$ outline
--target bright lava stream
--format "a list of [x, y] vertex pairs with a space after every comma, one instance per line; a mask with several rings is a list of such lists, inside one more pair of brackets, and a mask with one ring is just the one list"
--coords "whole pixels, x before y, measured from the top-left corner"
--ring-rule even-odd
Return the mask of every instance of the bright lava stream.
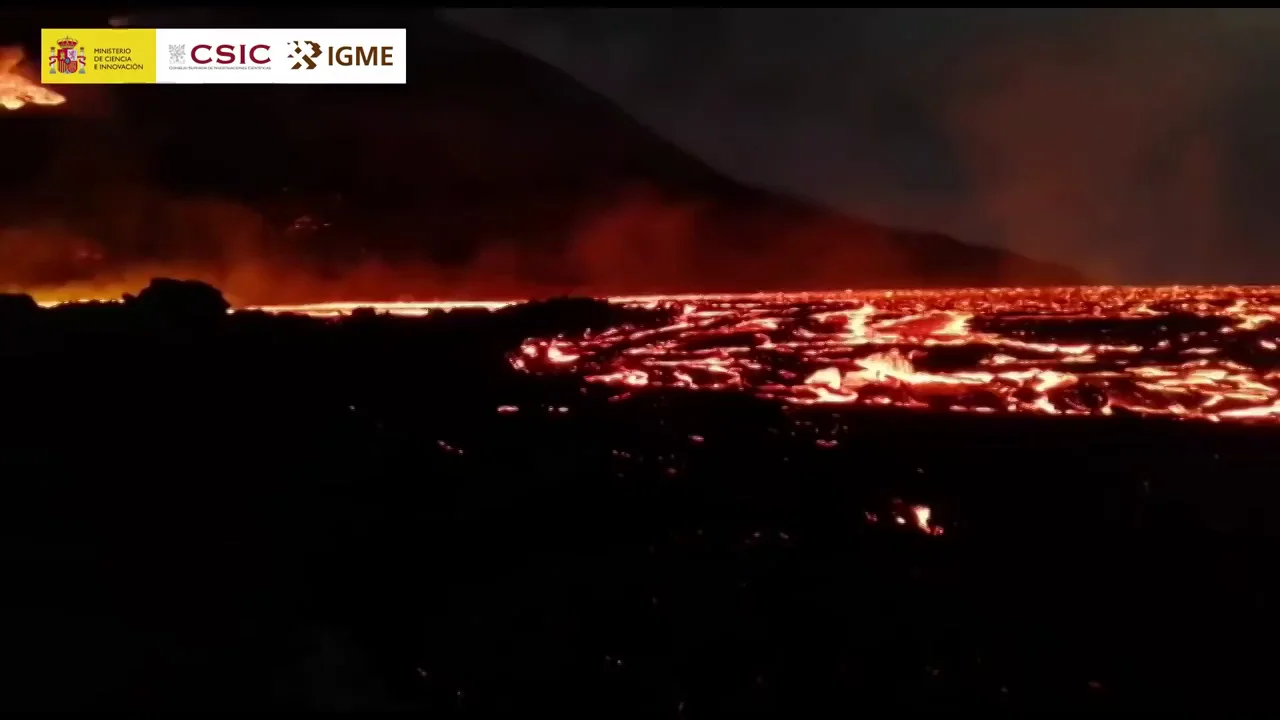
[[625, 392], [656, 387], [696, 390], [742, 390], [791, 403], [886, 406], [982, 413], [1008, 412], [1059, 415], [1109, 415], [1122, 412], [1211, 420], [1280, 421], [1280, 324], [1280, 287], [1078, 287], [1074, 288], [822, 293], [630, 300], [634, 303], [674, 309], [673, 321], [661, 327], [616, 327], [578, 337], [528, 340], [511, 360], [518, 369], [535, 373], [568, 371]]
[[[512, 366], [527, 373], [575, 373], [588, 382], [616, 389], [620, 400], [641, 389], [670, 388], [691, 391], [744, 391], [798, 405], [890, 406], [978, 413], [1010, 412], [1055, 415], [1110, 415], [1123, 412], [1211, 420], [1280, 422], [1280, 287], [1176, 286], [1154, 288], [1096, 287], [820, 292], [611, 298], [611, 303], [651, 311], [663, 321], [589, 331], [580, 337], [530, 338], [511, 357]], [[507, 301], [387, 303], [359, 302], [266, 306], [245, 309], [336, 318], [363, 306], [393, 315], [414, 316], [463, 307], [497, 309], [515, 303]]]

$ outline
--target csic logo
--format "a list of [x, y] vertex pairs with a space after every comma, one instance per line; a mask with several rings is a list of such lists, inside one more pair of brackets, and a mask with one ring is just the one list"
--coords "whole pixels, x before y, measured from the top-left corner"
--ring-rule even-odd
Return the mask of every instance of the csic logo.
[[322, 48], [318, 43], [311, 41], [296, 41], [291, 41], [292, 51], [287, 57], [296, 61], [291, 67], [292, 70], [297, 70], [303, 68], [304, 64], [307, 70], [315, 69], [317, 65], [314, 59], [322, 54]]
[[169, 54], [169, 61], [171, 65], [178, 65], [185, 64], [187, 53], [186, 54], [185, 44], [171, 44], [168, 46]]
[[51, 55], [49, 59], [49, 74], [86, 74], [85, 60], [82, 50], [78, 48], [79, 44], [77, 40], [67, 37], [57, 41], [56, 47], [51, 47]]
[[193, 47], [190, 54], [192, 61], [198, 65], [265, 65], [270, 63], [269, 51], [270, 47], [264, 44], [249, 45], [245, 44], [234, 45], [230, 44], [222, 44], [215, 46], [200, 44]]
[[298, 41], [290, 41], [291, 52], [288, 57], [296, 62], [289, 69], [296, 70], [303, 69], [312, 70], [319, 66], [315, 58], [322, 58], [323, 63], [330, 66], [381, 66], [388, 67], [393, 65], [392, 56], [393, 46], [328, 46], [327, 51], [318, 43], [308, 40]]

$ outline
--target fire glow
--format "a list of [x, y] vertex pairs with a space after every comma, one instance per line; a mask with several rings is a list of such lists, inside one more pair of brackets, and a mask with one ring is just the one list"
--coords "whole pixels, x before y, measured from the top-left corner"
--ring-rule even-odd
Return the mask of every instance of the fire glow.
[[[627, 307], [665, 311], [666, 323], [648, 327], [626, 325], [586, 332], [582, 337], [529, 338], [511, 357], [511, 364], [522, 373], [574, 373], [588, 384], [610, 388], [621, 401], [637, 392], [657, 390], [743, 392], [799, 406], [888, 407], [973, 413], [1020, 413], [1079, 416], [1128, 414], [1222, 421], [1280, 422], [1280, 287], [1176, 286], [1154, 288], [1101, 286], [1097, 287], [866, 291], [615, 297], [609, 301]], [[339, 319], [362, 307], [390, 315], [416, 317], [462, 308], [498, 310], [519, 301], [437, 301], [429, 302], [339, 302], [240, 308]]]
[[924, 291], [628, 299], [624, 302], [672, 309], [672, 322], [660, 327], [616, 327], [578, 337], [531, 339], [511, 359], [517, 370], [533, 373], [572, 372], [590, 383], [614, 388], [620, 396], [660, 388], [690, 391], [744, 391], [795, 405], [880, 406], [976, 413], [1028, 413], [1048, 415], [1158, 415], [1214, 421], [1280, 421], [1280, 288], [1200, 287], [1133, 288], [1083, 287], [1079, 288]]
[[18, 110], [28, 104], [50, 106], [62, 105], [65, 101], [65, 97], [26, 77], [20, 70], [22, 55], [17, 48], [0, 47], [0, 108], [11, 111]]
[[[1221, 421], [1280, 422], [1280, 287], [1180, 286], [1149, 288], [1104, 286], [1042, 289], [980, 289], [616, 297], [610, 301], [626, 306], [671, 311], [671, 322], [657, 327], [622, 326], [574, 337], [528, 339], [511, 359], [515, 369], [531, 373], [576, 373], [586, 382], [616, 389], [620, 400], [640, 390], [743, 391], [797, 405], [882, 406], [978, 413], [1030, 413], [1048, 415], [1111, 415], [1119, 412]], [[460, 308], [500, 309], [516, 301], [341, 303], [260, 307], [252, 309], [336, 318], [363, 307], [394, 315], [417, 316]]]

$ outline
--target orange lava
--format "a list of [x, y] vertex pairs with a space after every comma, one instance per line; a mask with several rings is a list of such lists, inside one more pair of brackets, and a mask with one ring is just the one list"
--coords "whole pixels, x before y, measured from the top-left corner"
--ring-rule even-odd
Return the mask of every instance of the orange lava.
[[[1124, 413], [1222, 421], [1280, 422], [1280, 287], [1225, 286], [1097, 287], [815, 292], [610, 298], [619, 305], [670, 311], [670, 324], [651, 327], [618, 326], [578, 337], [528, 339], [510, 359], [516, 369], [531, 373], [574, 373], [590, 383], [615, 389], [619, 400], [641, 390], [739, 391], [802, 406], [886, 406], [974, 413], [1028, 413], [1048, 415], [1110, 415]], [[365, 306], [391, 315], [414, 316], [458, 308], [499, 309], [519, 301], [438, 301], [430, 302], [344, 302], [240, 308], [337, 319]]]
[[662, 327], [616, 327], [582, 337], [529, 339], [511, 359], [517, 369], [532, 373], [571, 372], [625, 395], [639, 390], [665, 388], [693, 391], [742, 391], [799, 405], [886, 406], [978, 413], [1030, 413], [1052, 415], [1108, 415], [1126, 413], [1224, 421], [1280, 421], [1280, 287], [1106, 287], [819, 293], [744, 296], [619, 299], [625, 303], [673, 309], [673, 321]]
[[336, 302], [298, 305], [282, 305], [254, 306], [241, 308], [245, 310], [259, 310], [275, 314], [287, 313], [300, 314], [323, 318], [337, 318], [349, 315], [359, 308], [371, 308], [379, 312], [406, 317], [421, 317], [437, 311], [447, 311], [457, 309], [484, 309], [495, 310], [518, 303], [520, 301], [430, 301], [426, 302]]
[[64, 96], [28, 78], [21, 70], [22, 53], [18, 48], [0, 47], [0, 107], [10, 111], [19, 109], [28, 104], [52, 106], [59, 105], [65, 102]]

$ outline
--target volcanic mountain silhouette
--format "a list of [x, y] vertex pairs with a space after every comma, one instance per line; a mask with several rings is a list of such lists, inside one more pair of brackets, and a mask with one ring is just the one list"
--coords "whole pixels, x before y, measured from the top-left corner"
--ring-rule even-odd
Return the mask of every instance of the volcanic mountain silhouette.
[[[141, 12], [130, 17], [131, 26], [242, 27], [408, 27], [408, 86], [133, 86], [114, 89], [109, 119], [53, 121], [33, 112], [19, 124], [40, 138], [16, 152], [54, 157], [47, 146], [74, 142], [78, 151], [57, 155], [68, 168], [111, 170], [112, 183], [127, 174], [175, 196], [225, 199], [251, 207], [273, 231], [264, 251], [316, 264], [333, 272], [373, 257], [392, 266], [426, 260], [443, 267], [475, 265], [554, 287], [613, 293], [632, 292], [1025, 284], [1076, 284], [1083, 279], [1073, 270], [990, 248], [970, 246], [941, 234], [894, 230], [732, 180], [649, 130], [613, 103], [542, 61], [439, 20], [431, 11], [254, 11], [240, 9], [189, 15]], [[118, 232], [105, 254], [129, 260], [207, 252], [160, 237], [144, 241], [121, 239]], [[53, 194], [27, 204], [47, 206]]]

